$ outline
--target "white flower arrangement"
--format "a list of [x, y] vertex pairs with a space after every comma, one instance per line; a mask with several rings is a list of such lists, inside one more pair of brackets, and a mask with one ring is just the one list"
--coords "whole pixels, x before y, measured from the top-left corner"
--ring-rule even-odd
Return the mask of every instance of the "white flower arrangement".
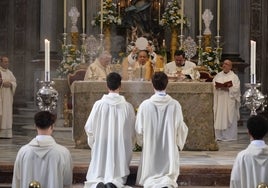
[[169, 2], [168, 2], [159, 24], [162, 26], [177, 27], [183, 24], [187, 26], [187, 18], [184, 16], [182, 20], [182, 14], [181, 16], [182, 11], [180, 5], [179, 6], [178, 0], [173, 0]]
[[73, 72], [75, 71], [77, 66], [81, 63], [80, 56], [80, 52], [76, 49], [75, 45], [63, 45], [62, 47], [63, 59], [60, 63], [59, 67], [57, 68], [57, 72], [59, 76], [64, 77], [71, 73], [75, 73]]
[[[220, 51], [217, 51], [217, 49], [213, 50], [212, 49], [211, 47], [207, 47], [206, 49], [205, 47], [205, 51], [201, 51], [201, 55], [202, 61], [203, 66], [207, 68], [211, 75], [215, 75], [216, 74], [222, 70], [219, 62], [216, 61], [217, 55], [219, 55]], [[221, 54], [220, 55], [221, 57]]]
[[[111, 1], [113, 0], [104, 0], [103, 3], [103, 25], [106, 26], [114, 24], [117, 25], [121, 25], [122, 22], [121, 19], [118, 14], [116, 10], [116, 4]], [[100, 10], [97, 14], [97, 15], [93, 21], [92, 19], [91, 25], [93, 26], [100, 25], [101, 21], [101, 12]]]

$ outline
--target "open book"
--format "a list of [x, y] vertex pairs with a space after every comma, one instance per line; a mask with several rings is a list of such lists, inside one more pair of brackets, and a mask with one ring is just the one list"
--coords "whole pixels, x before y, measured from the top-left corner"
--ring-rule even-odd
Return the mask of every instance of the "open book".
[[233, 86], [233, 84], [231, 80], [223, 83], [215, 82], [216, 88], [228, 88]]

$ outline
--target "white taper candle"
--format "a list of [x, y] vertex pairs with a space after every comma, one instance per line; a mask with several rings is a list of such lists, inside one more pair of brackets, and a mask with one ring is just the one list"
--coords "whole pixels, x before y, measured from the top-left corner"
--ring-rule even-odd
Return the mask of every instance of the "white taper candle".
[[183, 35], [183, 24], [184, 20], [183, 22], [184, 14], [184, 0], [181, 0], [181, 35]]
[[217, 36], [219, 36], [220, 32], [220, 0], [218, 0], [217, 3]]
[[252, 40], [250, 42], [250, 61], [251, 59], [250, 64], [250, 80], [251, 84], [256, 84], [256, 42]]
[[50, 81], [50, 41], [46, 39], [45, 40], [45, 81]]

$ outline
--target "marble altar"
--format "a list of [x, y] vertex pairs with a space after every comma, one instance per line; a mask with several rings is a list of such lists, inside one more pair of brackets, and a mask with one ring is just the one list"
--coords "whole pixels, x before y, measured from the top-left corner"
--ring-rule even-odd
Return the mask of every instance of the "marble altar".
[[[206, 82], [170, 82], [167, 89], [167, 93], [180, 102], [183, 112], [185, 121], [189, 129], [189, 132], [184, 150], [200, 150], [207, 151], [205, 150], [214, 151], [219, 149], [214, 135], [213, 116], [213, 88], [212, 83]], [[100, 81], [75, 81], [72, 85], [71, 89], [73, 100], [73, 138], [75, 142], [76, 148], [88, 148], [87, 141], [87, 137], [84, 131], [84, 126], [95, 101], [101, 98], [103, 94], [107, 93], [106, 82]], [[126, 100], [130, 102], [136, 110], [142, 101], [150, 97], [153, 93], [153, 88], [150, 82], [123, 81], [122, 83], [121, 94], [125, 96]]]

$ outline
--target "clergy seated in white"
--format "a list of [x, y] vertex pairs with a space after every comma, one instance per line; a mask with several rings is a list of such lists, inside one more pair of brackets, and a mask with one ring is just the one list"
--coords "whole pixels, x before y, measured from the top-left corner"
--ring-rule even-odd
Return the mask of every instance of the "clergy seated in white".
[[123, 188], [128, 176], [130, 172], [129, 167], [132, 155], [133, 143], [135, 139], [135, 114], [133, 106], [125, 100], [124, 96], [120, 95], [119, 92], [121, 85], [121, 76], [117, 73], [112, 72], [107, 77], [107, 86], [109, 93], [104, 95], [100, 100], [96, 101], [86, 122], [85, 127], [85, 131], [88, 137], [88, 143], [91, 149], [91, 159], [84, 188], [107, 187], [107, 183], [111, 185], [110, 187], [114, 187]]
[[103, 51], [99, 56], [99, 57], [95, 59], [95, 60], [92, 64], [91, 63], [87, 69], [84, 80], [92, 80], [105, 81], [105, 80], [107, 76], [111, 71], [110, 62], [111, 64], [112, 57], [110, 53], [106, 51]]
[[166, 89], [168, 82], [168, 76], [163, 72], [155, 72], [152, 78], [152, 81], [155, 93], [150, 98], [143, 101], [140, 105], [137, 113], [137, 117], [135, 127], [137, 135], [137, 143], [142, 146], [142, 150], [137, 176], [136, 184], [141, 185], [147, 188], [178, 187], [176, 182], [180, 173], [179, 150], [183, 149], [188, 133], [188, 128], [184, 121], [181, 106], [179, 102], [166, 93]]
[[172, 61], [166, 64], [164, 69], [165, 73], [169, 76], [173, 76], [177, 75], [179, 78], [179, 80], [184, 80], [182, 79], [189, 78], [195, 80], [200, 78], [200, 74], [196, 69], [195, 71], [196, 65], [196, 64], [190, 61], [186, 60], [185, 56], [185, 52], [182, 50], [176, 50], [174, 54], [174, 61]]
[[240, 106], [240, 98], [241, 94], [240, 89], [240, 81], [238, 77], [232, 70], [232, 62], [229, 60], [225, 60], [222, 67], [223, 70], [216, 75], [213, 80], [214, 88], [214, 103], [213, 107], [214, 113], [214, 121], [215, 135], [217, 140], [224, 141], [237, 140], [237, 121], [239, 120], [240, 116], [239, 110]]
[[266, 118], [260, 115], [255, 115], [257, 116], [252, 116], [248, 119], [247, 124], [248, 133], [251, 141], [247, 148], [239, 152], [234, 162], [231, 174], [230, 185], [231, 188], [257, 188], [259, 184], [263, 183], [267, 185], [268, 183], [268, 145], [265, 143], [264, 138], [267, 133], [268, 129], [268, 123]]
[[12, 138], [12, 133], [13, 113], [13, 98], [17, 86], [16, 79], [12, 72], [8, 69], [9, 64], [9, 60], [8, 57], [0, 57], [0, 138]]
[[12, 188], [28, 188], [30, 182], [34, 180], [39, 182], [42, 188], [68, 188], [72, 187], [73, 171], [72, 160], [71, 155], [68, 149], [61, 145], [57, 144], [53, 137], [51, 136], [53, 132], [53, 128], [56, 120], [56, 116], [51, 113], [47, 111], [41, 111], [36, 113], [34, 118], [37, 131], [38, 135], [27, 144], [25, 145], [19, 150], [15, 161], [13, 175]]

